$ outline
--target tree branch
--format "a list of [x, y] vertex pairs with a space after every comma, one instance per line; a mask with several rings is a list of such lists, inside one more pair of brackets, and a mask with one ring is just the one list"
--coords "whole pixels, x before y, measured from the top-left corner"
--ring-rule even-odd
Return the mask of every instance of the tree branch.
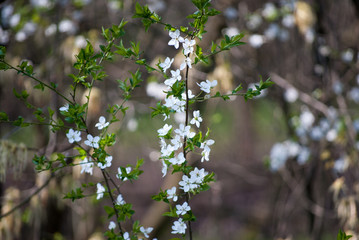
[[47, 179], [45, 183], [36, 190], [30, 195], [22, 201], [17, 205], [7, 212], [1, 215], [0, 216], [0, 221], [3, 218], [8, 216], [26, 204], [31, 200], [31, 198], [38, 194], [40, 192], [49, 184], [51, 180], [55, 175], [54, 173], [51, 173], [50, 177]]

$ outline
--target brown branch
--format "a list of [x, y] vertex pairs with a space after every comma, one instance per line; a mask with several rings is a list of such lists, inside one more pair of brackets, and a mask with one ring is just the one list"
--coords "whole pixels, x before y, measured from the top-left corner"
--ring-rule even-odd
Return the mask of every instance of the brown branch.
[[105, 170], [101, 169], [102, 174], [106, 184], [108, 193], [111, 199], [114, 211], [115, 211], [116, 218], [120, 231], [121, 237], [122, 235], [122, 238], [124, 233], [121, 225], [121, 221], [119, 219], [119, 215], [118, 210], [115, 205], [116, 205], [116, 203], [111, 191], [110, 185], [109, 184], [107, 176], [106, 178], [106, 174]]
[[[292, 191], [295, 196], [299, 196], [298, 197], [297, 199], [301, 206], [303, 207], [315, 215], [320, 217], [324, 216], [324, 214], [326, 211], [328, 216], [328, 213], [329, 209], [326, 209], [318, 204], [307, 198], [302, 195], [304, 191], [304, 187], [301, 185], [292, 177], [285, 171], [281, 171], [281, 176], [284, 181]], [[331, 214], [332, 217], [335, 214]]]
[[14, 212], [19, 209], [30, 201], [32, 197], [33, 197], [43, 190], [50, 182], [51, 180], [55, 175], [53, 172], [43, 185], [38, 188], [31, 194], [17, 205], [7, 212], [1, 215], [0, 214], [0, 219], [1, 219], [8, 216]]
[[290, 89], [292, 88], [296, 90], [299, 94], [299, 100], [300, 100], [304, 103], [320, 112], [322, 112], [325, 116], [329, 118], [329, 107], [323, 103], [308, 94], [303, 92], [299, 90], [286, 80], [278, 75], [274, 73], [270, 73], [271, 79], [274, 83], [275, 83], [280, 87], [284, 89]]

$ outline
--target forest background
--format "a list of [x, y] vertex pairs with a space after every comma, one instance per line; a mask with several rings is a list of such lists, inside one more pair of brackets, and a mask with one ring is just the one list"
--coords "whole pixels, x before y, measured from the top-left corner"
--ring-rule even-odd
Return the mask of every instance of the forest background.
[[[202, 48], [208, 48], [225, 35], [246, 34], [243, 40], [246, 44], [214, 56], [209, 65], [202, 65], [194, 70], [193, 78], [218, 80], [217, 90], [226, 93], [240, 84], [246, 89], [258, 83], [260, 76], [271, 79], [275, 84], [253, 100], [246, 101], [239, 97], [226, 101], [216, 99], [200, 106], [205, 119], [202, 128], [209, 127], [215, 143], [207, 169], [216, 173], [216, 180], [208, 191], [193, 199], [192, 204], [198, 220], [193, 224], [195, 239], [333, 239], [341, 228], [358, 240], [359, 228], [357, 207], [359, 203], [358, 150], [359, 114], [357, 107], [359, 100], [359, 2], [355, 0], [279, 1], [245, 0], [215, 0], [211, 4], [222, 13], [210, 19], [206, 27], [207, 33], [201, 42]], [[140, 41], [146, 59], [151, 59], [153, 65], [174, 51], [167, 48], [168, 35], [161, 25], [152, 26], [147, 33], [139, 20], [132, 18], [135, 6], [133, 1], [93, 0], [32, 1], [16, 0], [0, 3], [0, 44], [7, 47], [7, 60], [15, 65], [25, 59], [32, 63], [37, 77], [56, 83], [60, 91], [66, 92], [76, 55], [86, 44], [86, 39], [98, 48], [102, 41], [101, 28], [119, 24], [122, 18], [129, 20], [125, 38]], [[47, 182], [50, 172], [36, 173], [32, 161], [34, 153], [50, 151], [65, 151], [70, 146], [64, 134], [53, 135], [45, 126], [17, 127], [5, 122], [0, 123], [0, 177], [1, 215], [5, 213], [24, 200], [45, 183], [47, 187], [11, 215], [1, 218], [0, 227], [2, 239], [103, 239], [102, 232], [107, 229], [106, 217], [99, 217], [105, 212], [94, 196], [73, 202], [62, 197], [77, 183], [90, 177], [79, 174], [81, 169], [65, 170]], [[127, 201], [133, 203], [137, 218], [145, 225], [155, 227], [155, 236], [162, 240], [169, 238], [170, 223], [162, 216], [163, 208], [151, 199], [161, 186], [170, 186], [171, 178], [162, 178], [157, 131], [162, 126], [161, 119], [151, 118], [151, 110], [162, 97], [162, 81], [158, 75], [142, 73], [144, 81], [128, 102], [129, 110], [121, 123], [113, 127], [118, 135], [119, 143], [110, 153], [122, 164], [133, 163], [139, 158], [144, 158], [144, 172], [136, 182], [122, 186]], [[26, 119], [33, 119], [32, 113], [12, 92], [26, 89], [33, 104], [42, 108], [49, 106], [57, 110], [65, 103], [49, 92], [38, 92], [30, 79], [10, 71], [0, 72], [0, 111], [6, 112], [11, 120], [20, 115]], [[113, 104], [121, 101], [116, 80], [137, 69], [130, 60], [115, 58], [114, 62], [106, 62], [105, 69], [110, 77], [94, 88], [88, 124], [94, 126], [109, 103]], [[186, 25], [188, 21], [185, 17], [195, 11], [191, 1], [169, 1], [153, 0], [145, 2], [151, 9], [175, 26]]]

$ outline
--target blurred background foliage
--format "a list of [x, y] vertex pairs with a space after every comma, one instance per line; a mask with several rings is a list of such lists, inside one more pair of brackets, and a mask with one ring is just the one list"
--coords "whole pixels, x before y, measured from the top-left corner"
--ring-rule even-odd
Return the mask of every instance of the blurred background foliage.
[[[200, 65], [190, 72], [192, 88], [198, 80], [218, 79], [218, 91], [226, 93], [239, 84], [248, 89], [258, 82], [259, 76], [270, 77], [276, 84], [254, 100], [246, 102], [241, 98], [233, 98], [227, 102], [213, 100], [199, 106], [204, 117], [203, 129], [212, 128], [212, 137], [216, 142], [213, 148], [211, 160], [205, 169], [216, 172], [216, 181], [207, 192], [194, 198], [191, 204], [198, 221], [194, 223], [195, 239], [236, 239], [255, 240], [278, 239], [334, 239], [340, 227], [355, 239], [359, 237], [358, 209], [359, 193], [358, 149], [359, 113], [357, 109], [359, 101], [359, 2], [355, 0], [310, 0], [306, 1], [286, 0], [213, 0], [212, 5], [223, 13], [209, 20], [205, 37], [199, 44], [204, 50], [224, 36], [245, 33], [247, 44], [215, 56], [207, 66]], [[0, 44], [7, 47], [7, 60], [15, 66], [23, 60], [31, 62], [38, 78], [48, 82], [56, 82], [61, 91], [68, 93], [75, 56], [88, 40], [97, 48], [102, 43], [101, 28], [119, 24], [122, 18], [129, 21], [124, 42], [131, 40], [140, 41], [144, 56], [154, 64], [168, 56], [173, 56], [177, 53], [167, 46], [168, 34], [161, 26], [154, 26], [146, 33], [138, 20], [131, 18], [134, 8], [134, 1], [118, 0], [8, 0], [0, 2]], [[126, 201], [134, 204], [135, 216], [143, 225], [154, 227], [157, 239], [169, 239], [170, 224], [162, 215], [164, 206], [151, 200], [150, 196], [173, 184], [174, 179], [161, 177], [156, 130], [163, 125], [162, 119], [150, 117], [151, 109], [162, 98], [163, 80], [160, 76], [143, 72], [144, 82], [128, 103], [129, 111], [120, 123], [112, 125], [111, 130], [118, 134], [117, 144], [112, 150], [114, 172], [117, 166], [135, 162], [137, 158], [145, 158], [144, 173], [137, 182], [121, 185]], [[0, 219], [0, 239], [103, 239], [102, 233], [107, 227], [102, 206], [106, 201], [97, 204], [93, 196], [73, 202], [62, 199], [65, 193], [84, 182], [92, 181], [90, 177], [81, 175], [77, 167], [63, 170], [49, 181], [48, 186], [12, 215]], [[34, 154], [69, 153], [70, 147], [64, 134], [54, 134], [45, 126], [15, 127], [7, 123], [0, 123], [0, 202], [1, 214], [6, 213], [45, 183], [51, 174], [46, 172], [36, 174], [31, 159]], [[0, 72], [0, 110], [8, 113], [10, 119], [15, 119], [20, 115], [28, 121], [35, 121], [30, 110], [12, 94], [13, 90], [28, 90], [30, 103], [46, 110], [47, 106], [57, 109], [65, 104], [47, 89], [43, 92], [34, 89], [35, 83], [29, 79], [10, 71]], [[96, 85], [90, 105], [90, 125], [94, 125], [107, 106], [121, 101], [121, 95], [116, 80], [128, 77], [128, 71], [137, 69], [131, 61], [117, 58], [104, 65], [109, 77]], [[190, 1], [160, 0], [141, 1], [174, 26], [186, 26], [186, 16], [195, 10]], [[201, 166], [198, 156], [191, 156], [192, 164]], [[179, 115], [172, 121], [179, 121], [184, 117]], [[174, 64], [178, 67], [181, 60], [176, 60]], [[95, 174], [92, 179], [101, 178]]]

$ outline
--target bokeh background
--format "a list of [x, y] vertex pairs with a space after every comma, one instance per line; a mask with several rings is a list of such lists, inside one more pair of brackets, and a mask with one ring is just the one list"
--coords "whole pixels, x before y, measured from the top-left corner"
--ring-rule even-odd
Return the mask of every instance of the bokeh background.
[[[207, 22], [207, 33], [199, 44], [205, 50], [226, 35], [245, 33], [245, 44], [211, 58], [210, 65], [199, 65], [190, 72], [191, 89], [196, 89], [196, 82], [207, 79], [219, 81], [217, 92], [226, 93], [241, 83], [245, 90], [254, 87], [260, 80], [270, 78], [275, 84], [255, 99], [245, 102], [242, 97], [232, 98], [228, 101], [213, 100], [198, 105], [205, 120], [201, 130], [211, 129], [211, 138], [215, 140], [210, 162], [200, 163], [198, 156], [191, 156], [191, 164], [216, 173], [216, 179], [210, 190], [191, 199], [191, 205], [197, 220], [193, 225], [195, 239], [207, 240], [222, 239], [258, 240], [277, 239], [334, 239], [341, 228], [358, 240], [359, 228], [357, 207], [359, 202], [358, 162], [359, 100], [359, 0], [310, 0], [306, 1], [286, 0], [213, 0], [211, 5], [222, 12]], [[33, 65], [37, 77], [47, 82], [55, 82], [63, 93], [70, 92], [71, 79], [68, 75], [75, 72], [73, 65], [77, 52], [89, 41], [97, 48], [103, 41], [100, 28], [118, 24], [124, 17], [128, 22], [124, 42], [128, 47], [129, 41], [138, 41], [146, 59], [154, 64], [168, 56], [173, 57], [179, 53], [167, 45], [169, 38], [162, 26], [152, 26], [147, 33], [138, 19], [133, 19], [134, 1], [106, 0], [9, 0], [0, 2], [0, 44], [7, 47], [7, 61], [15, 65], [26, 59]], [[92, 176], [80, 175], [80, 167], [63, 169], [51, 178], [48, 172], [36, 173], [32, 161], [33, 154], [50, 156], [52, 152], [70, 153], [71, 147], [63, 133], [52, 133], [46, 126], [16, 127], [0, 121], [0, 207], [2, 215], [25, 200], [38, 188], [50, 180], [44, 189], [11, 215], [0, 218], [0, 239], [104, 239], [102, 232], [106, 231], [108, 224], [103, 206], [110, 203], [106, 200], [99, 202], [92, 196], [73, 202], [62, 197], [82, 183], [102, 179], [98, 171]], [[121, 185], [126, 202], [132, 203], [136, 212], [134, 218], [140, 220], [143, 225], [155, 228], [152, 236], [161, 239], [170, 239], [171, 219], [162, 216], [166, 206], [150, 200], [152, 195], [173, 185], [178, 176], [162, 178], [157, 131], [164, 124], [161, 117], [151, 118], [151, 109], [162, 97], [163, 79], [158, 75], [146, 73], [145, 69], [141, 69], [144, 80], [128, 103], [129, 110], [120, 123], [112, 125], [111, 130], [117, 133], [117, 144], [110, 150], [114, 158], [111, 170], [115, 173], [119, 165], [124, 166], [140, 158], [144, 158], [143, 173], [139, 180]], [[13, 121], [20, 115], [28, 121], [36, 121], [30, 110], [14, 96], [13, 89], [19, 92], [25, 90], [30, 94], [29, 101], [46, 112], [47, 106], [57, 110], [65, 103], [48, 90], [42, 92], [33, 88], [37, 83], [11, 70], [0, 73], [0, 111], [6, 112]], [[129, 71], [136, 71], [137, 65], [116, 56], [113, 61], [104, 64], [109, 77], [96, 84], [90, 104], [89, 122], [93, 127], [100, 115], [106, 115], [106, 105], [120, 103], [122, 96], [116, 80], [129, 77]], [[188, 26], [186, 16], [196, 11], [190, 0], [174, 1], [150, 0], [143, 2], [173, 26]], [[78, 95], [80, 101], [86, 93], [83, 88]]]

